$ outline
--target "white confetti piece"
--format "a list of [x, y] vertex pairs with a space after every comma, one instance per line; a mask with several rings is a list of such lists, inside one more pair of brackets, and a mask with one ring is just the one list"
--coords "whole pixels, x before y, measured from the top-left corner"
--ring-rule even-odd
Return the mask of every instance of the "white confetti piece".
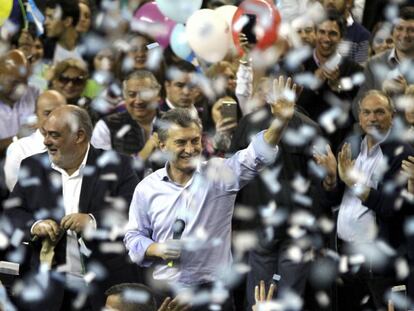
[[120, 163], [120, 159], [118, 154], [115, 151], [111, 150], [107, 150], [99, 157], [97, 161], [97, 165], [100, 167], [104, 167], [111, 164], [116, 165], [117, 165]]
[[14, 246], [15, 247], [19, 247], [24, 237], [24, 233], [23, 231], [19, 229], [15, 229], [15, 230], [12, 235], [10, 239], [10, 244]]
[[3, 202], [3, 208], [5, 209], [9, 209], [17, 207], [21, 204], [22, 201], [21, 198], [15, 197], [16, 198], [11, 198], [4, 201]]
[[410, 271], [407, 261], [405, 258], [399, 257], [395, 262], [395, 269], [396, 271], [397, 279], [402, 280], [404, 280], [409, 275]]
[[277, 179], [281, 170], [280, 166], [273, 168], [267, 168], [263, 170], [260, 174], [261, 179], [262, 179], [270, 192], [274, 194], [280, 191], [281, 187], [281, 186]]
[[6, 234], [4, 234], [1, 230], [0, 233], [0, 250], [6, 249], [7, 248], [9, 244], [9, 240]]
[[136, 289], [125, 289], [127, 290], [123, 291], [123, 299], [126, 301], [134, 303], [139, 303], [144, 304], [148, 302], [150, 298], [151, 298], [149, 293], [145, 291]]
[[326, 292], [322, 291], [320, 291], [316, 293], [316, 300], [320, 306], [325, 308], [325, 307], [329, 306], [330, 302], [330, 299]]

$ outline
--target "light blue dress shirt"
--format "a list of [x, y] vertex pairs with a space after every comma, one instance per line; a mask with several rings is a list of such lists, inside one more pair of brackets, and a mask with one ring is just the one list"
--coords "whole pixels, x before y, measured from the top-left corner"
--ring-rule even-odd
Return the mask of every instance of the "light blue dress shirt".
[[237, 152], [231, 158], [225, 159], [215, 158], [200, 164], [192, 177], [185, 186], [174, 183], [169, 177], [167, 171], [167, 165], [148, 176], [137, 185], [130, 206], [128, 228], [124, 241], [132, 260], [138, 264], [147, 267], [153, 262], [145, 256], [146, 249], [154, 242], [163, 242], [173, 238], [173, 225], [177, 218], [183, 219], [186, 225], [181, 238], [184, 248], [181, 253], [180, 264], [169, 268], [166, 263], [156, 264], [153, 275], [154, 279], [180, 283], [185, 286], [211, 282], [218, 278], [221, 272], [229, 268], [232, 262], [231, 245], [231, 223], [236, 195], [239, 190], [257, 175], [264, 166], [271, 164], [275, 160], [278, 148], [266, 143], [263, 136], [264, 132], [260, 132], [253, 139], [250, 145], [245, 149]]
[[[339, 238], [350, 243], [364, 243], [374, 241], [377, 235], [377, 228], [375, 212], [363, 205], [361, 201], [350, 188], [346, 188], [339, 210], [337, 225], [337, 230]], [[387, 134], [384, 139], [377, 143], [368, 152], [367, 137], [365, 137], [361, 143], [361, 147], [360, 152], [355, 161], [355, 168], [360, 174], [360, 178], [359, 183], [376, 190], [379, 183], [382, 163], [384, 156], [381, 149], [380, 144], [389, 135]]]

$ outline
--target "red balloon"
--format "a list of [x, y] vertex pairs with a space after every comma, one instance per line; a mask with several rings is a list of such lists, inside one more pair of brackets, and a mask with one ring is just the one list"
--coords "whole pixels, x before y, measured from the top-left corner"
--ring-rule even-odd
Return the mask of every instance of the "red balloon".
[[244, 25], [243, 21], [240, 21], [245, 14], [249, 14], [256, 15], [256, 21], [255, 32], [257, 40], [256, 47], [263, 50], [269, 47], [275, 43], [278, 37], [279, 28], [281, 21], [281, 17], [279, 12], [271, 0], [244, 0], [239, 6], [232, 19], [232, 34], [235, 45], [241, 54], [243, 54], [243, 50], [240, 46], [239, 35]]

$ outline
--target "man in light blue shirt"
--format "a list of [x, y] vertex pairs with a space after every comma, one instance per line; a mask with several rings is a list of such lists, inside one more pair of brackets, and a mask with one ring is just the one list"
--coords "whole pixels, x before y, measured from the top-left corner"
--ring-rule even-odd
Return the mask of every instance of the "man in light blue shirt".
[[[177, 108], [164, 114], [159, 132], [160, 146], [161, 150], [169, 154], [170, 158], [165, 167], [146, 177], [136, 188], [130, 207], [128, 229], [124, 241], [131, 257], [137, 264], [147, 267], [156, 263], [153, 275], [154, 279], [187, 286], [206, 284], [215, 281], [232, 264], [231, 245], [231, 224], [236, 194], [246, 184], [256, 176], [263, 167], [270, 164], [276, 159], [277, 145], [284, 129], [293, 115], [296, 87], [291, 80], [281, 77], [274, 81], [272, 112], [275, 119], [268, 129], [256, 135], [248, 147], [238, 152], [228, 159], [213, 159], [206, 162], [196, 163], [202, 151], [201, 136], [202, 131], [200, 120], [190, 110]], [[181, 247], [177, 247], [177, 241], [172, 241], [174, 224], [177, 219], [184, 220], [185, 226], [181, 238]], [[175, 264], [167, 265], [173, 259]]]
[[[398, 180], [402, 161], [414, 152], [413, 147], [398, 140], [400, 136], [393, 132], [394, 107], [391, 99], [383, 92], [376, 90], [371, 90], [362, 97], [359, 106], [359, 123], [364, 135], [355, 140], [349, 139], [344, 143], [336, 159], [334, 154], [328, 145], [326, 154], [315, 154], [315, 161], [326, 169], [327, 174], [323, 182], [324, 191], [323, 196], [324, 205], [328, 207], [339, 206], [337, 225], [338, 243], [338, 252], [349, 257], [349, 268], [347, 263], [341, 267], [343, 284], [338, 289], [338, 311], [359, 310], [365, 310], [367, 306], [361, 303], [364, 296], [369, 295], [377, 309], [385, 309], [387, 304], [384, 294], [397, 282], [393, 277], [393, 258], [395, 251], [401, 247], [403, 239], [401, 206], [404, 184]], [[353, 259], [362, 257], [362, 267], [355, 268], [356, 263]], [[355, 147], [352, 154], [351, 147]], [[357, 156], [352, 160], [352, 155]], [[389, 245], [384, 247], [385, 243]]]

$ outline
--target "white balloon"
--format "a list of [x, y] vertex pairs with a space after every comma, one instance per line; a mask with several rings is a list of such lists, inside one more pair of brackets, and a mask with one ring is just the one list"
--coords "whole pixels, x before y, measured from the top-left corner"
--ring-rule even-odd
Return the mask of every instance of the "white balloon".
[[230, 43], [230, 27], [222, 16], [214, 10], [207, 9], [203, 9], [195, 12], [187, 21], [186, 30], [187, 39], [190, 46], [198, 57], [208, 62], [214, 63], [222, 60], [226, 55], [229, 49]]
[[218, 13], [224, 18], [230, 27], [231, 27], [233, 17], [238, 8], [236, 7], [238, 6], [230, 5], [225, 5], [217, 8], [214, 10]]
[[232, 29], [232, 19], [238, 8], [237, 6], [231, 5], [226, 5], [218, 7], [214, 10], [221, 15], [226, 21], [229, 26], [230, 31], [229, 32], [229, 38], [230, 46], [229, 48], [231, 52], [231, 54], [236, 55], [239, 53], [237, 49], [233, 40], [231, 29]]

